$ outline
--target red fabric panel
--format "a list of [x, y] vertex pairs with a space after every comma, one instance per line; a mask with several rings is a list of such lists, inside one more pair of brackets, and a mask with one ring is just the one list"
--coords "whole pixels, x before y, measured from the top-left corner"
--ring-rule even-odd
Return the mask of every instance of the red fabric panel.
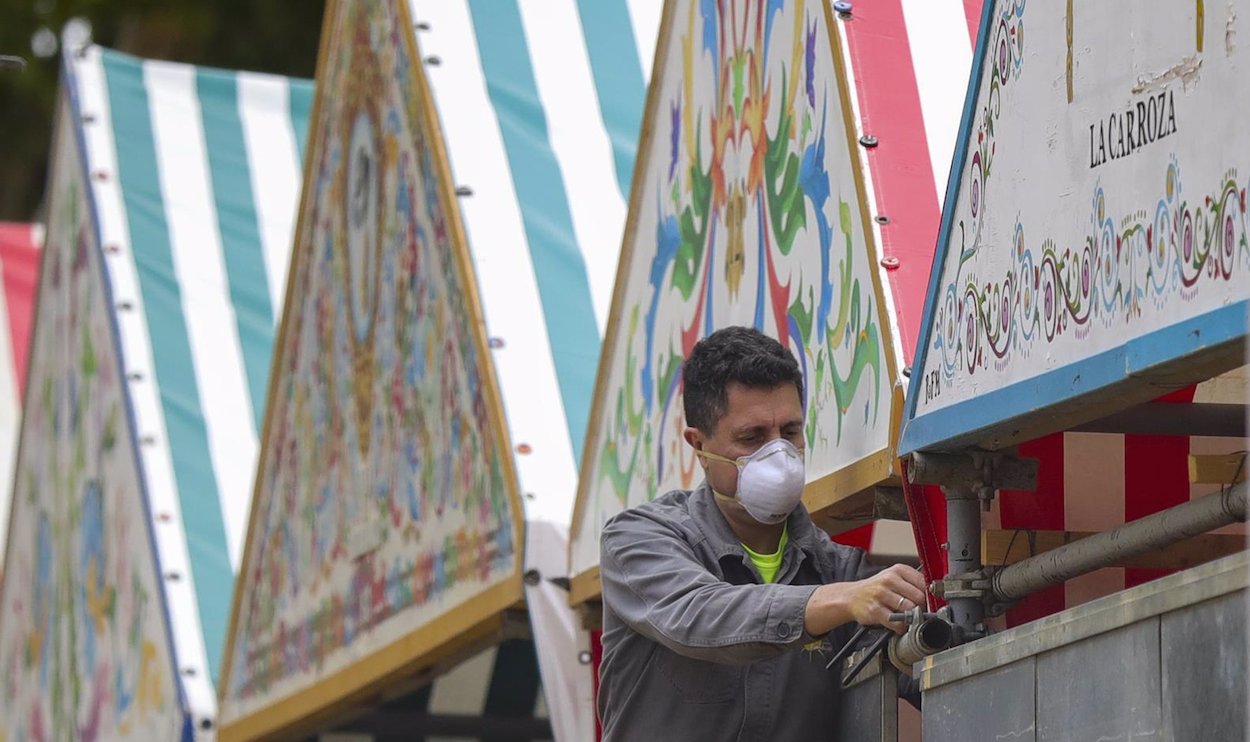
[[[1126, 522], [1134, 520], [1186, 502], [1190, 499], [1190, 486], [1188, 472], [1189, 438], [1182, 436], [1153, 436], [1126, 434], [1124, 438], [1125, 516]], [[1129, 588], [1171, 573], [1176, 570], [1125, 568], [1125, 587]], [[1154, 402], [1184, 404], [1192, 402], [1196, 387], [1188, 387], [1160, 397]]]
[[9, 327], [19, 398], [20, 402], [25, 386], [26, 369], [37, 287], [40, 251], [34, 241], [31, 224], [0, 223], [0, 262], [3, 266], [3, 285], [9, 320]]
[[[1039, 459], [1038, 484], [1035, 492], [1004, 490], [998, 492], [1002, 529], [1021, 528], [1044, 530], [1064, 530], [1064, 435], [1057, 433], [1019, 445], [1019, 456]], [[1028, 622], [1062, 610], [1067, 606], [1064, 585], [1060, 584], [1026, 597], [1007, 612], [1006, 619], [1008, 627]]]
[[602, 639], [602, 630], [591, 630], [590, 635], [590, 648], [592, 664], [592, 701], [595, 705], [594, 719], [595, 723], [595, 738], [596, 742], [602, 739], [602, 725], [597, 713], [597, 700], [599, 689], [599, 674], [603, 656]]
[[[910, 460], [902, 460], [903, 472], [902, 480], [905, 499], [917, 549], [921, 562], [921, 568], [927, 583], [945, 576], [947, 572], [946, 554], [940, 546], [946, 539], [946, 522], [945, 499], [939, 487], [909, 484], [907, 473]], [[930, 593], [928, 597], [930, 609], [935, 610], [946, 603]]]
[[873, 532], [873, 523], [869, 523], [844, 532], [836, 536], [832, 537], [833, 541], [844, 545], [861, 548], [866, 552], [870, 551]]
[[968, 25], [970, 38], [975, 49], [983, 6], [982, 0], [964, 0], [964, 9]]
[[898, 258], [900, 266], [886, 274], [897, 311], [905, 363], [912, 363], [940, 221], [940, 215], [911, 50], [900, 0], [876, 0], [855, 4], [853, 19], [844, 24], [864, 133], [876, 137], [880, 145], [866, 152], [875, 192], [875, 214], [888, 216], [891, 221], [880, 227], [882, 255]]

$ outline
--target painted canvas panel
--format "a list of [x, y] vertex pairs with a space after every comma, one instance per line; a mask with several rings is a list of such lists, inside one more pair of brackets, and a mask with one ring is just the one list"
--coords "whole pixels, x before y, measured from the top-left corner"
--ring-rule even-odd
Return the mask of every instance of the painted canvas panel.
[[807, 422], [805, 438], [810, 489], [888, 448], [892, 380], [887, 326], [883, 326], [874, 260], [871, 264], [858, 161], [852, 144], [838, 29], [821, 2], [722, 4], [670, 2], [666, 9], [624, 247], [583, 463], [571, 567], [576, 576], [598, 565], [598, 533], [607, 517], [673, 489], [693, 486], [698, 468], [683, 440], [681, 361], [699, 338], [726, 324], [749, 324], [780, 339], [798, 356], [805, 377]]
[[978, 58], [979, 83], [972, 87], [947, 211], [911, 388], [902, 452], [941, 445], [966, 432], [962, 442], [991, 444], [1014, 425], [1011, 420], [1083, 395], [1118, 394], [1114, 384], [1245, 335], [1245, 304], [1250, 295], [1250, 249], [1246, 228], [1246, 189], [1250, 182], [1250, 137], [1241, 114], [1250, 107], [1245, 77], [1250, 50], [1241, 42], [1248, 21], [1229, 4], [1151, 1], [1126, 5], [1091, 2], [1039, 3], [1012, 0], [993, 3]]
[[93, 219], [84, 185], [84, 169], [68, 108], [63, 98], [54, 150], [47, 236], [13, 496], [13, 510], [0, 607], [0, 740], [143, 740], [179, 738], [185, 721], [170, 650], [170, 641], [137, 459], [111, 311]]
[[519, 599], [519, 513], [508, 445], [444, 154], [405, 5], [391, 0], [331, 3], [320, 65], [301, 211], [246, 553], [227, 652], [221, 711], [226, 732], [239, 736], [280, 725], [333, 700], [419, 658], [412, 653], [431, 637], [463, 629]]

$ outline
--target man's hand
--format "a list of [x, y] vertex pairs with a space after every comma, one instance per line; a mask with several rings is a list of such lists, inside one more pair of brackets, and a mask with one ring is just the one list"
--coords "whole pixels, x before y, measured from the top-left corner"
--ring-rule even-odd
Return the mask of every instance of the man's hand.
[[805, 617], [805, 628], [809, 634], [819, 636], [845, 623], [854, 621], [863, 625], [882, 625], [900, 634], [906, 631], [905, 624], [888, 622], [890, 613], [905, 612], [925, 603], [925, 585], [923, 577], [919, 571], [907, 565], [896, 564], [864, 580], [823, 585], [815, 590], [808, 602]]

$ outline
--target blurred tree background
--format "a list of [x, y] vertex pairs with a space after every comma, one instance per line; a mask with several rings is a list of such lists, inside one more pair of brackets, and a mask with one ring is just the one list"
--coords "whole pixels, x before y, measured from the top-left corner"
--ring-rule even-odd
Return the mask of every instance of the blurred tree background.
[[61, 40], [89, 30], [93, 42], [142, 57], [311, 78], [314, 74], [325, 0], [0, 0], [0, 54], [22, 56], [28, 61], [25, 71], [0, 70], [0, 220], [25, 221], [36, 219], [42, 201], [60, 67]]

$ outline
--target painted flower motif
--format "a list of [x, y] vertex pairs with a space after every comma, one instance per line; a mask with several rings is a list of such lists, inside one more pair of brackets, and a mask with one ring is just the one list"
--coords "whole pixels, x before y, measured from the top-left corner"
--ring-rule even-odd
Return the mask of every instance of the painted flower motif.
[[668, 171], [668, 181], [672, 181], [678, 161], [679, 145], [681, 129], [680, 125], [681, 105], [681, 101], [679, 97], [670, 105], [671, 119], [670, 150], [670, 159]]
[[815, 109], [814, 69], [815, 63], [815, 51], [816, 21], [814, 18], [806, 34], [805, 59], [806, 74], [805, 79], [805, 90], [810, 106]]

